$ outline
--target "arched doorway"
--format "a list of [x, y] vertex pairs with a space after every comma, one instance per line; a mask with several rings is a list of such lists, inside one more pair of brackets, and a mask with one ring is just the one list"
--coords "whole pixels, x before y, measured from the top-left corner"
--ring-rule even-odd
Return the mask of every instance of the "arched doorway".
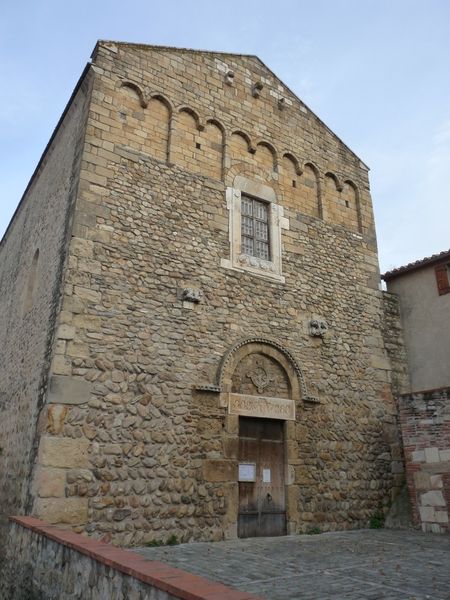
[[238, 475], [237, 532], [239, 537], [273, 536], [286, 534], [289, 508], [286, 503], [287, 463], [286, 442], [289, 426], [295, 426], [296, 405], [305, 394], [303, 377], [299, 367], [292, 355], [279, 344], [271, 340], [260, 338], [250, 338], [239, 343], [228, 351], [222, 361], [217, 378], [221, 391], [221, 404], [234, 419], [238, 435]]

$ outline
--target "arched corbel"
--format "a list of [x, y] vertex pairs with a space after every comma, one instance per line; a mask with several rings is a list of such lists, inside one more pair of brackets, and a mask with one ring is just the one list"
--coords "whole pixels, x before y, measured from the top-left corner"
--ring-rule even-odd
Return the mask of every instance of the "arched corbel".
[[250, 135], [246, 132], [242, 130], [234, 130], [231, 135], [238, 135], [244, 139], [247, 143], [248, 152], [252, 154], [256, 154], [256, 146], [253, 145]]
[[348, 179], [346, 179], [343, 183], [349, 185], [354, 190], [355, 196], [356, 210], [357, 212], [358, 230], [361, 234], [363, 230], [362, 223], [362, 215], [361, 206], [360, 195], [358, 187], [352, 180]]
[[201, 120], [199, 115], [195, 110], [190, 107], [186, 105], [183, 105], [177, 108], [178, 115], [179, 113], [185, 112], [191, 115], [194, 119], [196, 123], [197, 130], [202, 132], [205, 128], [205, 126]]
[[311, 161], [307, 161], [303, 163], [303, 170], [308, 166], [313, 172], [315, 174], [317, 187], [317, 194], [318, 210], [319, 218], [323, 220], [324, 218], [323, 202], [322, 183], [321, 175], [319, 169], [316, 164]]
[[329, 171], [325, 173], [325, 177], [328, 177], [334, 180], [336, 187], [336, 188], [338, 192], [342, 192], [343, 190], [343, 186], [339, 179], [337, 175]]
[[224, 126], [219, 120], [214, 117], [206, 118], [206, 124], [212, 124], [219, 128], [222, 134], [222, 149], [221, 172], [221, 180], [224, 180], [226, 168], [227, 150], [226, 131]]
[[293, 163], [296, 175], [301, 176], [303, 172], [303, 169], [299, 161], [295, 156], [295, 155], [290, 152], [284, 152], [282, 156], [287, 158]]
[[141, 107], [145, 109], [148, 105], [148, 101], [145, 96], [143, 91], [139, 85], [133, 82], [128, 80], [125, 80], [120, 82], [120, 87], [128, 87], [128, 88], [133, 90], [137, 94], [139, 101]]
[[278, 153], [274, 145], [267, 141], [263, 139], [259, 139], [256, 144], [256, 151], [258, 147], [259, 146], [264, 147], [268, 149], [271, 153], [272, 154], [273, 166], [273, 170], [274, 172], [278, 172]]

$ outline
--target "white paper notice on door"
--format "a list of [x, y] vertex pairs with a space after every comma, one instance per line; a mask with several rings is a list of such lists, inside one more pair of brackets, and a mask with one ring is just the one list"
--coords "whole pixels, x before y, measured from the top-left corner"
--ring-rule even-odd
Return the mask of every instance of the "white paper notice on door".
[[244, 482], [252, 482], [256, 481], [256, 464], [252, 463], [239, 463], [239, 481]]
[[263, 483], [271, 483], [271, 470], [269, 469], [263, 469]]

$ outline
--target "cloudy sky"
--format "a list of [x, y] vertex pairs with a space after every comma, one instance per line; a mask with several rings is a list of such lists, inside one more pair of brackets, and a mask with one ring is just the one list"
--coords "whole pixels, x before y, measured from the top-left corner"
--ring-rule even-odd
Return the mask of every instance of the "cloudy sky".
[[97, 39], [104, 39], [256, 54], [371, 168], [370, 176], [382, 271], [450, 248], [450, 0], [247, 0], [229, 0], [225, 3], [212, 0], [79, 0], [70, 3], [59, 0], [2, 0], [0, 10], [0, 238], [4, 232], [44, 148]]

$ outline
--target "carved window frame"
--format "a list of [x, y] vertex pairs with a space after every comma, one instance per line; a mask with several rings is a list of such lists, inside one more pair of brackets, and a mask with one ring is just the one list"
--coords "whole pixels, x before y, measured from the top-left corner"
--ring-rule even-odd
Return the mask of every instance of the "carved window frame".
[[[230, 258], [221, 260], [222, 267], [242, 272], [250, 273], [273, 281], [284, 282], [285, 278], [282, 273], [282, 248], [281, 235], [282, 229], [289, 229], [289, 220], [284, 217], [283, 207], [278, 203], [274, 189], [258, 181], [239, 175], [235, 178], [233, 187], [227, 187], [226, 194], [227, 208], [229, 212]], [[269, 245], [270, 249], [270, 261], [242, 253], [241, 213], [242, 195], [248, 196], [268, 204]]]

